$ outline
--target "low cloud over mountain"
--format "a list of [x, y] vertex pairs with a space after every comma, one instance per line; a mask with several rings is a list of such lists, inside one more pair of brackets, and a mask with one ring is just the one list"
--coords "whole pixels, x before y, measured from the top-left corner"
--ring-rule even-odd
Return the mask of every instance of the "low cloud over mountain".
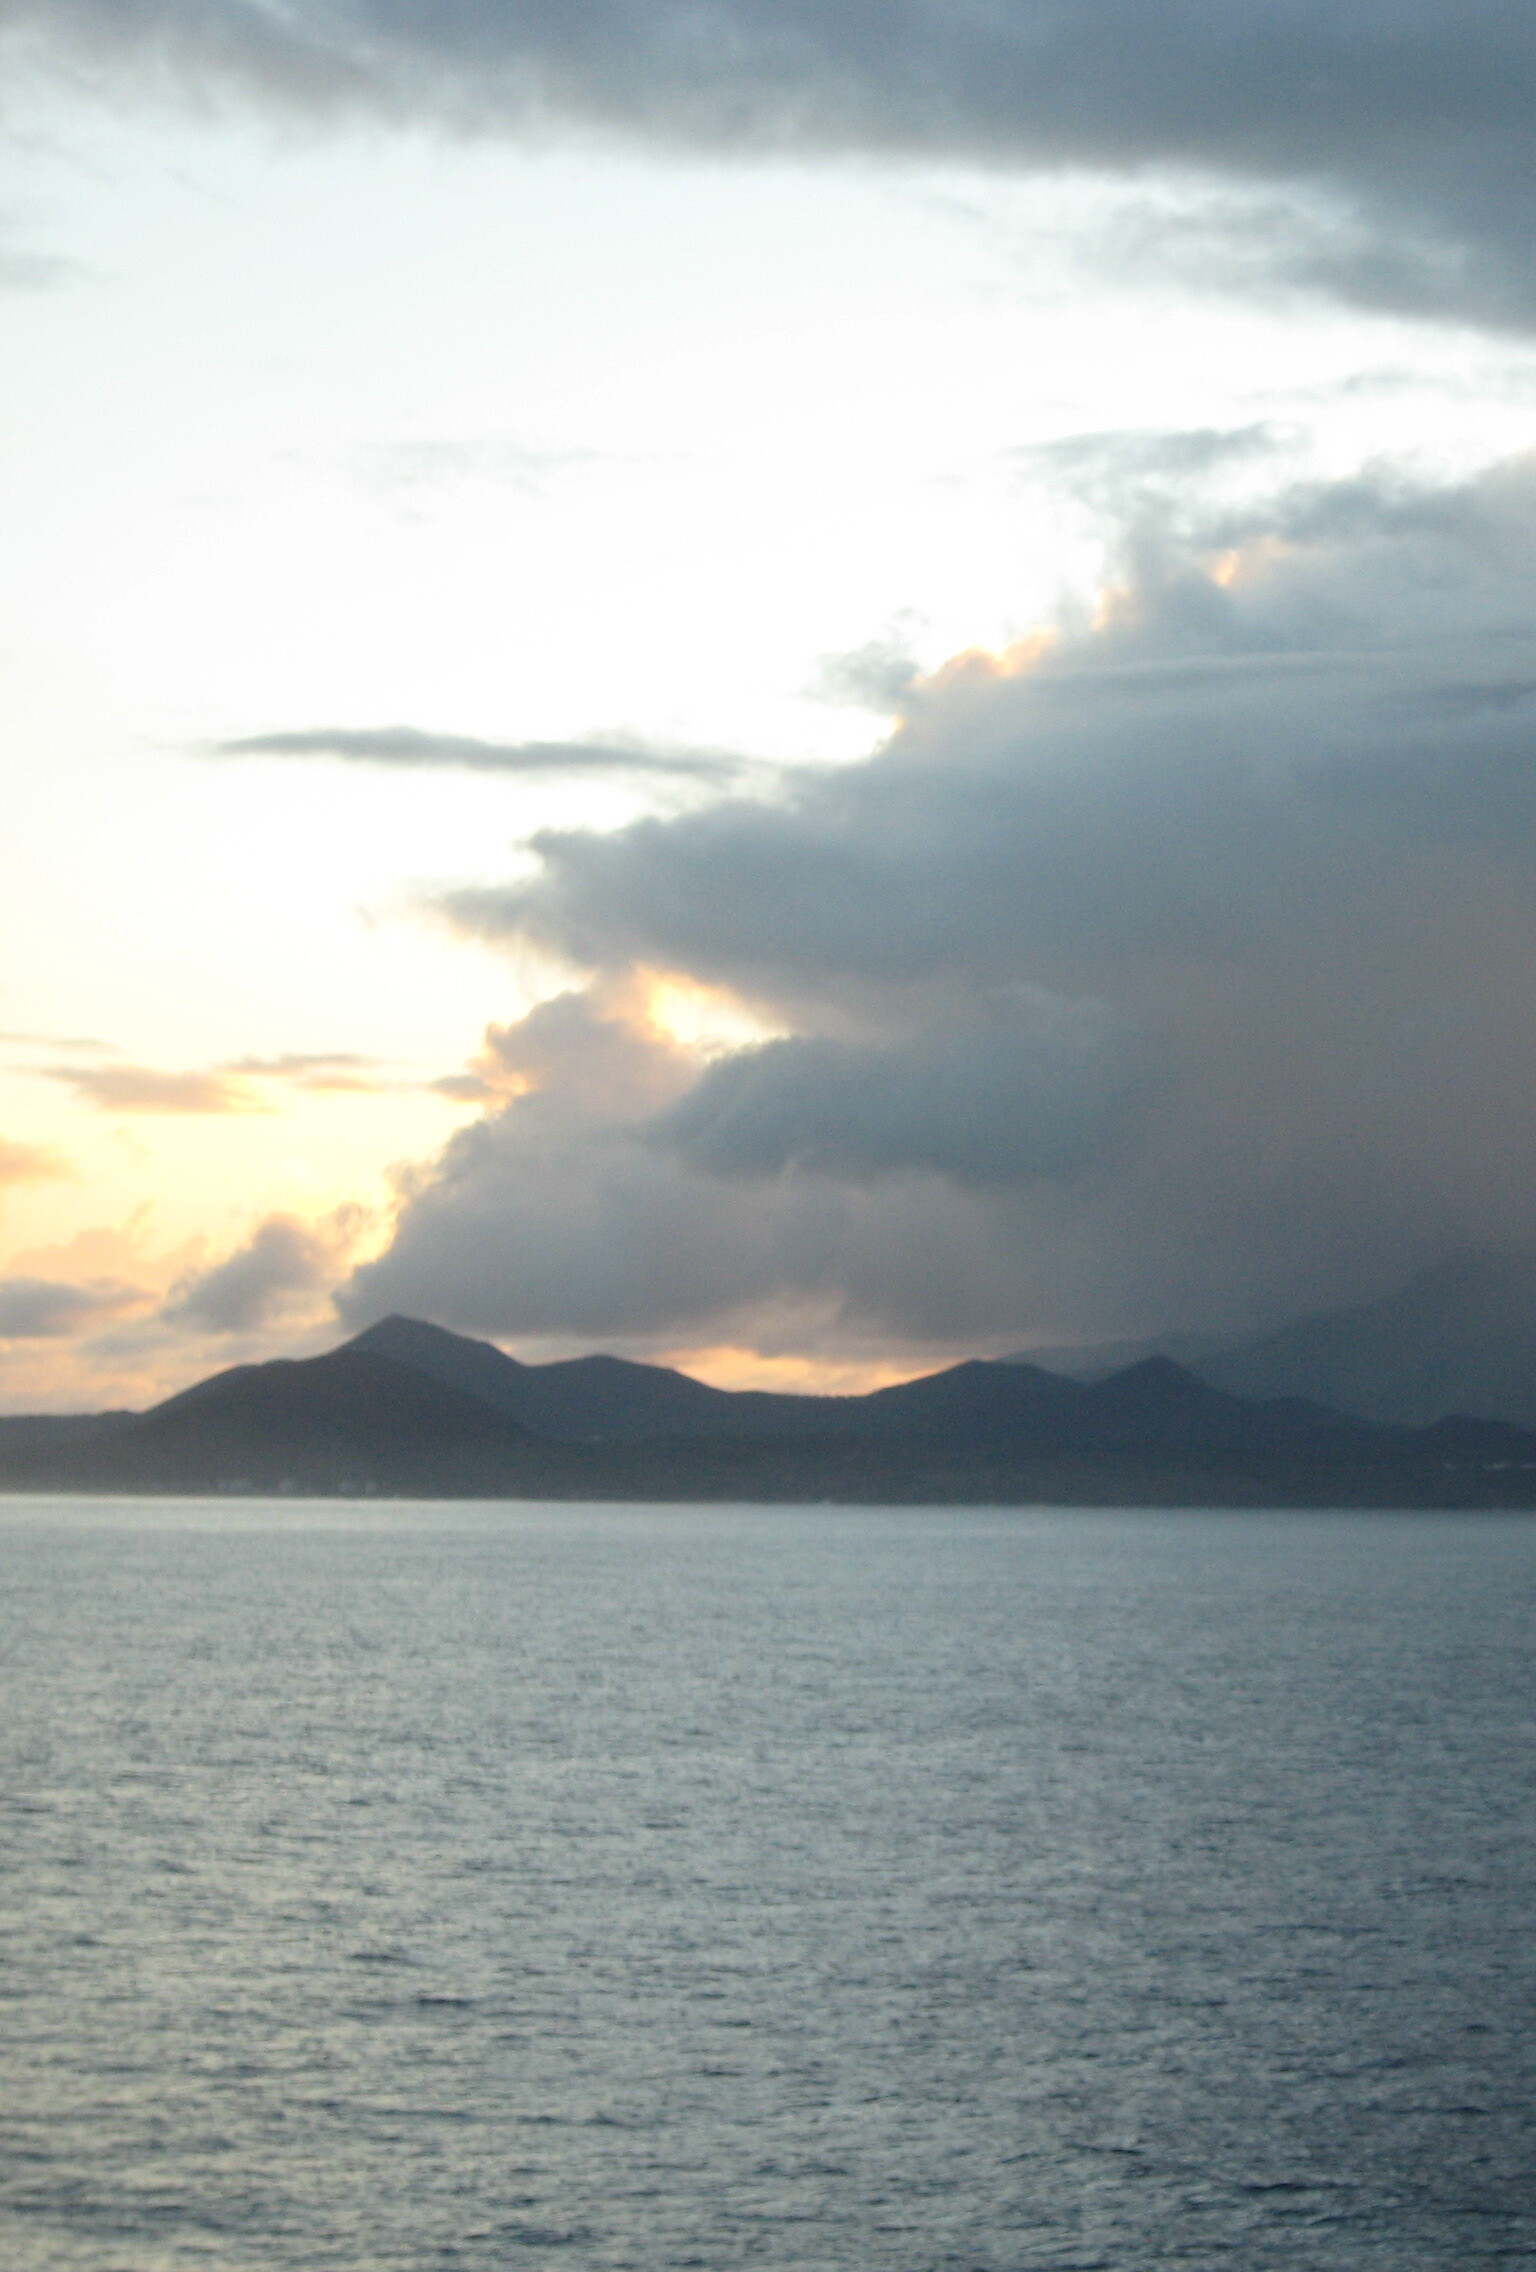
[[[409, 1181], [393, 1246], [350, 1283], [350, 1318], [401, 1308], [504, 1334], [713, 1335], [815, 1314], [822, 1346], [930, 1348], [1251, 1324], [1379, 1292], [1444, 1253], [1536, 1240], [1530, 1153], [1536, 1077], [1536, 471], [1521, 462], [1460, 488], [1363, 481], [1287, 494], [1261, 513], [1128, 540], [1124, 576], [1090, 626], [1066, 626], [1004, 655], [965, 654], [913, 689], [899, 727], [870, 761], [799, 775], [772, 801], [728, 797], [681, 816], [537, 837], [538, 875], [448, 903], [462, 928], [559, 957], [591, 981], [493, 1038], [507, 1100]], [[644, 1015], [648, 973], [727, 991], [771, 1038], [703, 1062]]]

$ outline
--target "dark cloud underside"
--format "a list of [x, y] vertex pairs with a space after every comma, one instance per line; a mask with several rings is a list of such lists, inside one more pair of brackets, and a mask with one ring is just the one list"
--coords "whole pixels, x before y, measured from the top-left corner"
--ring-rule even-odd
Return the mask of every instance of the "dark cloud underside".
[[777, 1040], [718, 1060], [655, 1126], [654, 1137], [696, 1168], [721, 1176], [769, 1177], [791, 1166], [858, 1184], [903, 1171], [933, 1169], [969, 1186], [1003, 1186], [1071, 1170], [1094, 1157], [1131, 1105], [1136, 1087], [1134, 1050], [1097, 1005], [1064, 1004], [1027, 991], [994, 997], [898, 1046], [872, 1047], [824, 1037]]
[[[1020, 0], [961, 6], [950, 0], [486, 0], [300, 0], [278, 12], [249, 0], [0, 0], [0, 24], [21, 39], [162, 82], [171, 73], [207, 86], [236, 83], [307, 111], [362, 105], [395, 117], [434, 117], [480, 130], [572, 123], [704, 150], [920, 155], [1032, 169], [1189, 169], [1225, 180], [1247, 199], [1233, 223], [1251, 261], [1377, 305], [1441, 308], [1527, 322], [1536, 311], [1536, 269], [1530, 234], [1536, 70], [1536, 16], [1513, 0], [1471, 0], [1455, 10], [1390, 0], [1322, 9], [1310, 0], [1239, 6], [1224, 0]], [[1221, 246], [1175, 221], [1150, 216], [1126, 257], [1220, 266]], [[1308, 223], [1269, 186], [1315, 192], [1335, 208]]]

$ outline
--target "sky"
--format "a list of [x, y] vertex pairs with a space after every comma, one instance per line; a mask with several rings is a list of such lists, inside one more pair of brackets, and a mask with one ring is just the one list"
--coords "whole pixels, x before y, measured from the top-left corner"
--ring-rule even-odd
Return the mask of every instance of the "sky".
[[528, 1360], [608, 1348], [735, 1385], [857, 1389], [975, 1355], [1193, 1331], [1243, 1332], [1383, 1292], [1451, 1253], [1536, 1242], [1536, 183], [1536, 19], [1502, 0], [1432, 11], [1404, 0], [857, 0], [0, 0], [0, 1411], [141, 1406], [227, 1364], [320, 1349], [393, 1309], [487, 1337]]

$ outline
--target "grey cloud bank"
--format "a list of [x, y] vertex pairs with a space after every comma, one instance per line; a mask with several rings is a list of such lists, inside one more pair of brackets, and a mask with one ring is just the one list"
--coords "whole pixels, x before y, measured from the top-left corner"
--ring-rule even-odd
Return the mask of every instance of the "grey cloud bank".
[[679, 820], [648, 820], [612, 835], [548, 831], [535, 839], [545, 874], [512, 890], [463, 892], [450, 903], [459, 921], [486, 934], [517, 932], [593, 967], [649, 958], [778, 999], [786, 985], [909, 987], [1025, 981], [1077, 994], [1161, 956], [1234, 964], [1292, 951], [1310, 912], [1367, 939], [1424, 915], [1401, 889], [1418, 861], [1426, 889], [1452, 865], [1518, 857], [1536, 812], [1530, 753], [1534, 480], [1524, 467], [1443, 497], [1378, 496], [1360, 485], [1286, 500], [1268, 522], [1215, 529], [1215, 571], [1178, 549], [1139, 559], [1096, 630], [1019, 658], [963, 657], [913, 694], [907, 720], [875, 761], [804, 778], [779, 804], [720, 802]]
[[1034, 989], [1019, 988], [991, 997], [957, 1018], [883, 1049], [829, 1038], [785, 1039], [737, 1052], [711, 1066], [684, 1098], [655, 1124], [652, 1134], [689, 1164], [712, 1174], [764, 1177], [791, 1167], [857, 1184], [902, 1171], [934, 1170], [968, 1186], [1004, 1185], [1068, 1171], [1090, 1159], [1127, 1112], [1134, 1089], [1134, 1052], [1099, 1005], [1059, 1002]]
[[1394, 0], [1324, 9], [1307, 0], [1241, 8], [1226, 0], [999, 0], [987, 7], [942, 0], [712, 0], [299, 0], [280, 11], [245, 0], [2, 0], [0, 26], [25, 47], [138, 74], [151, 85], [236, 83], [310, 112], [348, 106], [484, 129], [594, 128], [702, 151], [925, 156], [1032, 170], [1111, 171], [1137, 181], [1153, 168], [1226, 182], [1234, 194], [1228, 213], [1126, 217], [1123, 257], [1233, 275], [1233, 242], [1250, 267], [1376, 306], [1456, 312], [1526, 324], [1536, 312], [1536, 272], [1530, 249], [1536, 20], [1509, 0], [1473, 0], [1453, 12]]
[[406, 1178], [401, 1215], [389, 1252], [358, 1270], [338, 1297], [343, 1318], [359, 1325], [397, 1308], [450, 1321], [466, 1331], [656, 1346], [679, 1335], [738, 1336], [764, 1348], [881, 1347], [891, 1339], [940, 1346], [976, 1331], [978, 1318], [1004, 1334], [1018, 1309], [1013, 1260], [994, 1245], [995, 1221], [943, 1178], [912, 1176], [879, 1177], [863, 1188], [796, 1171], [762, 1180], [697, 1172], [665, 1139], [667, 1111], [686, 1095], [698, 1068], [684, 1053], [578, 995], [565, 995], [498, 1036], [502, 1057], [535, 1085], [452, 1139], [438, 1161]]
[[[1125, 573], [1095, 622], [998, 657], [965, 655], [911, 690], [903, 723], [869, 761], [797, 775], [774, 802], [727, 797], [682, 816], [536, 838], [542, 872], [505, 890], [458, 895], [449, 914], [484, 937], [534, 943], [594, 980], [495, 1040], [524, 1090], [459, 1137], [408, 1185], [393, 1247], [353, 1279], [343, 1306], [355, 1321], [395, 1306], [508, 1335], [764, 1334], [791, 1312], [825, 1349], [941, 1349], [1253, 1324], [1375, 1293], [1445, 1253], [1536, 1240], [1536, 996], [1536, 473], [1524, 462], [1440, 491], [1380, 480], [1306, 489], [1174, 540], [1132, 535]], [[625, 1006], [638, 974], [659, 969], [732, 990], [783, 1037], [700, 1064]]]

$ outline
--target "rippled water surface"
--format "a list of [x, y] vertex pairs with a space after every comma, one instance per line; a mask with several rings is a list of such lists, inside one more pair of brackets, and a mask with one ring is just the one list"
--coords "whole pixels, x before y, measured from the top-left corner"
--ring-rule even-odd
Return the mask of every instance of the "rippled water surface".
[[1531, 1518], [110, 1504], [2, 1501], [0, 2262], [17, 2272], [397, 2272], [762, 2266], [802, 2272], [1165, 2272], [1172, 2267], [1392, 2272], [1535, 2263], [1536, 1523]]

